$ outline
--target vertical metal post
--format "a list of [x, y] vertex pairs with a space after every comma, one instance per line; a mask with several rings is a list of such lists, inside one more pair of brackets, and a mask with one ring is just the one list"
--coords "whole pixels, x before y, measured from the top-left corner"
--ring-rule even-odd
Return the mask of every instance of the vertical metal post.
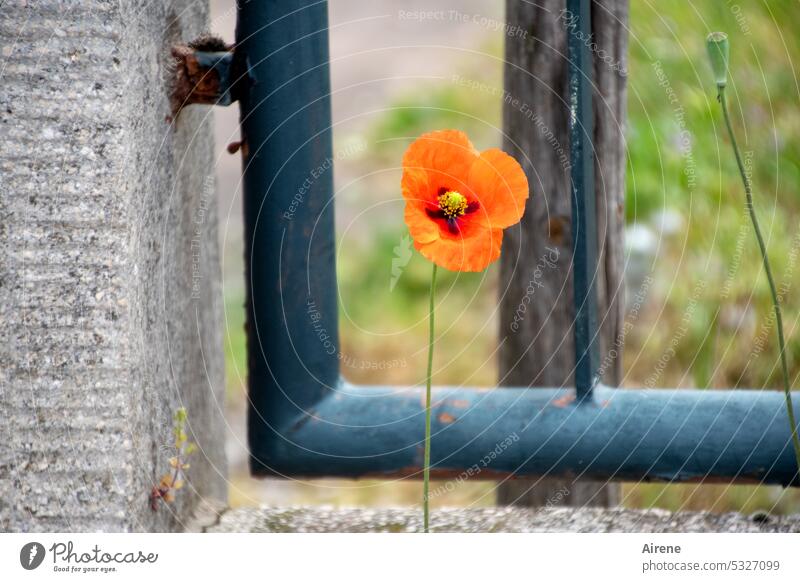
[[247, 314], [250, 405], [248, 423], [252, 471], [259, 473], [270, 472], [277, 456], [292, 446], [288, 428], [310, 419], [321, 400], [337, 386], [339, 375], [337, 301], [334, 255], [333, 166], [331, 126], [327, 2], [314, 0], [238, 1], [235, 61], [239, 70], [248, 70], [250, 79], [240, 96], [244, 185], [245, 236], [247, 267]]
[[574, 285], [576, 366], [575, 370], [576, 398], [578, 402], [590, 400], [596, 379], [598, 360], [597, 305], [595, 283], [597, 264], [597, 242], [596, 227], [593, 134], [592, 84], [593, 62], [590, 49], [591, 39], [591, 14], [590, 0], [567, 0], [567, 34], [569, 60], [570, 146], [572, 198], [573, 273]]

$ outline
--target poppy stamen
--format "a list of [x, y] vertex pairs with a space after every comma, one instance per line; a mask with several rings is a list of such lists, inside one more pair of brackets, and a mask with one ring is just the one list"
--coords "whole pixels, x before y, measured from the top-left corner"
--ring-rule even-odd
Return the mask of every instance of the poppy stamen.
[[449, 190], [437, 197], [440, 210], [448, 220], [455, 219], [460, 216], [463, 216], [467, 211], [469, 205], [465, 197], [460, 193], [453, 190]]

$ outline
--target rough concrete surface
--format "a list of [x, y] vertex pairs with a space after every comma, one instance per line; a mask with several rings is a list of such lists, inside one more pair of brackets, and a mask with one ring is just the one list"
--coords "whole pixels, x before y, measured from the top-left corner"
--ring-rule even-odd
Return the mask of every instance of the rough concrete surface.
[[[222, 411], [224, 391], [221, 327], [221, 295], [209, 107], [184, 112], [173, 126], [166, 120], [169, 113], [169, 45], [198, 36], [206, 28], [207, 8], [204, 0], [10, 1], [0, 8], [0, 373], [0, 531], [146, 531], [178, 529], [200, 498], [226, 499]], [[201, 448], [192, 459], [188, 488], [180, 493], [175, 504], [152, 513], [147, 502], [154, 481], [168, 468], [172, 411], [182, 405], [188, 407], [190, 436]]]
[[[526, 509], [511, 507], [472, 509], [438, 509], [431, 512], [431, 528], [433, 532], [482, 533], [509, 532], [578, 532], [585, 533], [636, 532], [655, 533], [744, 532], [800, 532], [800, 516], [776, 517], [759, 514], [750, 516], [734, 513], [719, 514], [690, 512], [673, 513], [661, 510], [640, 511], [623, 509], [570, 508]], [[422, 525], [422, 511], [417, 508], [398, 508], [394, 509], [298, 507], [284, 508], [263, 507], [258, 509], [246, 508], [225, 511], [220, 514], [207, 513], [192, 527], [197, 531], [216, 532], [272, 532], [357, 533], [374, 532], [408, 533], [421, 531]]]

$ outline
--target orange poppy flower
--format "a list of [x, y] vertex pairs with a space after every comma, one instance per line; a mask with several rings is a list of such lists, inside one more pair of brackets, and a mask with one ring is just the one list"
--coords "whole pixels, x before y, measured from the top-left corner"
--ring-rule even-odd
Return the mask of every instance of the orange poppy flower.
[[504, 228], [510, 227], [521, 219], [528, 196], [528, 181], [522, 169], [515, 159], [496, 148], [478, 152], [465, 134], [456, 130], [442, 130], [424, 134], [410, 145], [403, 157], [402, 193], [405, 200], [405, 219], [416, 248], [424, 257], [444, 268], [456, 271], [481, 271], [499, 257]]

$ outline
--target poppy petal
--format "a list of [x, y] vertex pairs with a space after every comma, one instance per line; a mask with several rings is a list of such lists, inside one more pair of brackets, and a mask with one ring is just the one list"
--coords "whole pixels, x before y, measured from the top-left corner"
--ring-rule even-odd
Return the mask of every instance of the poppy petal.
[[526, 201], [529, 195], [528, 181], [523, 170], [516, 160], [501, 150], [495, 148], [482, 152], [471, 168], [468, 178], [468, 183], [471, 190], [480, 201], [482, 209], [474, 215], [486, 222], [486, 226], [491, 229], [506, 228], [518, 222], [524, 213]]
[[[441, 130], [423, 134], [409, 146], [403, 158], [403, 194], [408, 200], [408, 196], [435, 204], [437, 193], [443, 188], [458, 190], [465, 188], [470, 170], [479, 154], [464, 132], [456, 130]], [[425, 175], [419, 175], [420, 170]]]
[[406, 224], [413, 239], [423, 244], [428, 244], [440, 238], [440, 231], [438, 226], [425, 212], [421, 206], [410, 201], [406, 203], [404, 217]]
[[427, 172], [419, 168], [404, 168], [401, 180], [401, 191], [403, 196], [407, 203], [412, 203], [423, 208], [426, 204], [435, 204], [435, 198], [432, 199], [429, 194], [429, 178]]

